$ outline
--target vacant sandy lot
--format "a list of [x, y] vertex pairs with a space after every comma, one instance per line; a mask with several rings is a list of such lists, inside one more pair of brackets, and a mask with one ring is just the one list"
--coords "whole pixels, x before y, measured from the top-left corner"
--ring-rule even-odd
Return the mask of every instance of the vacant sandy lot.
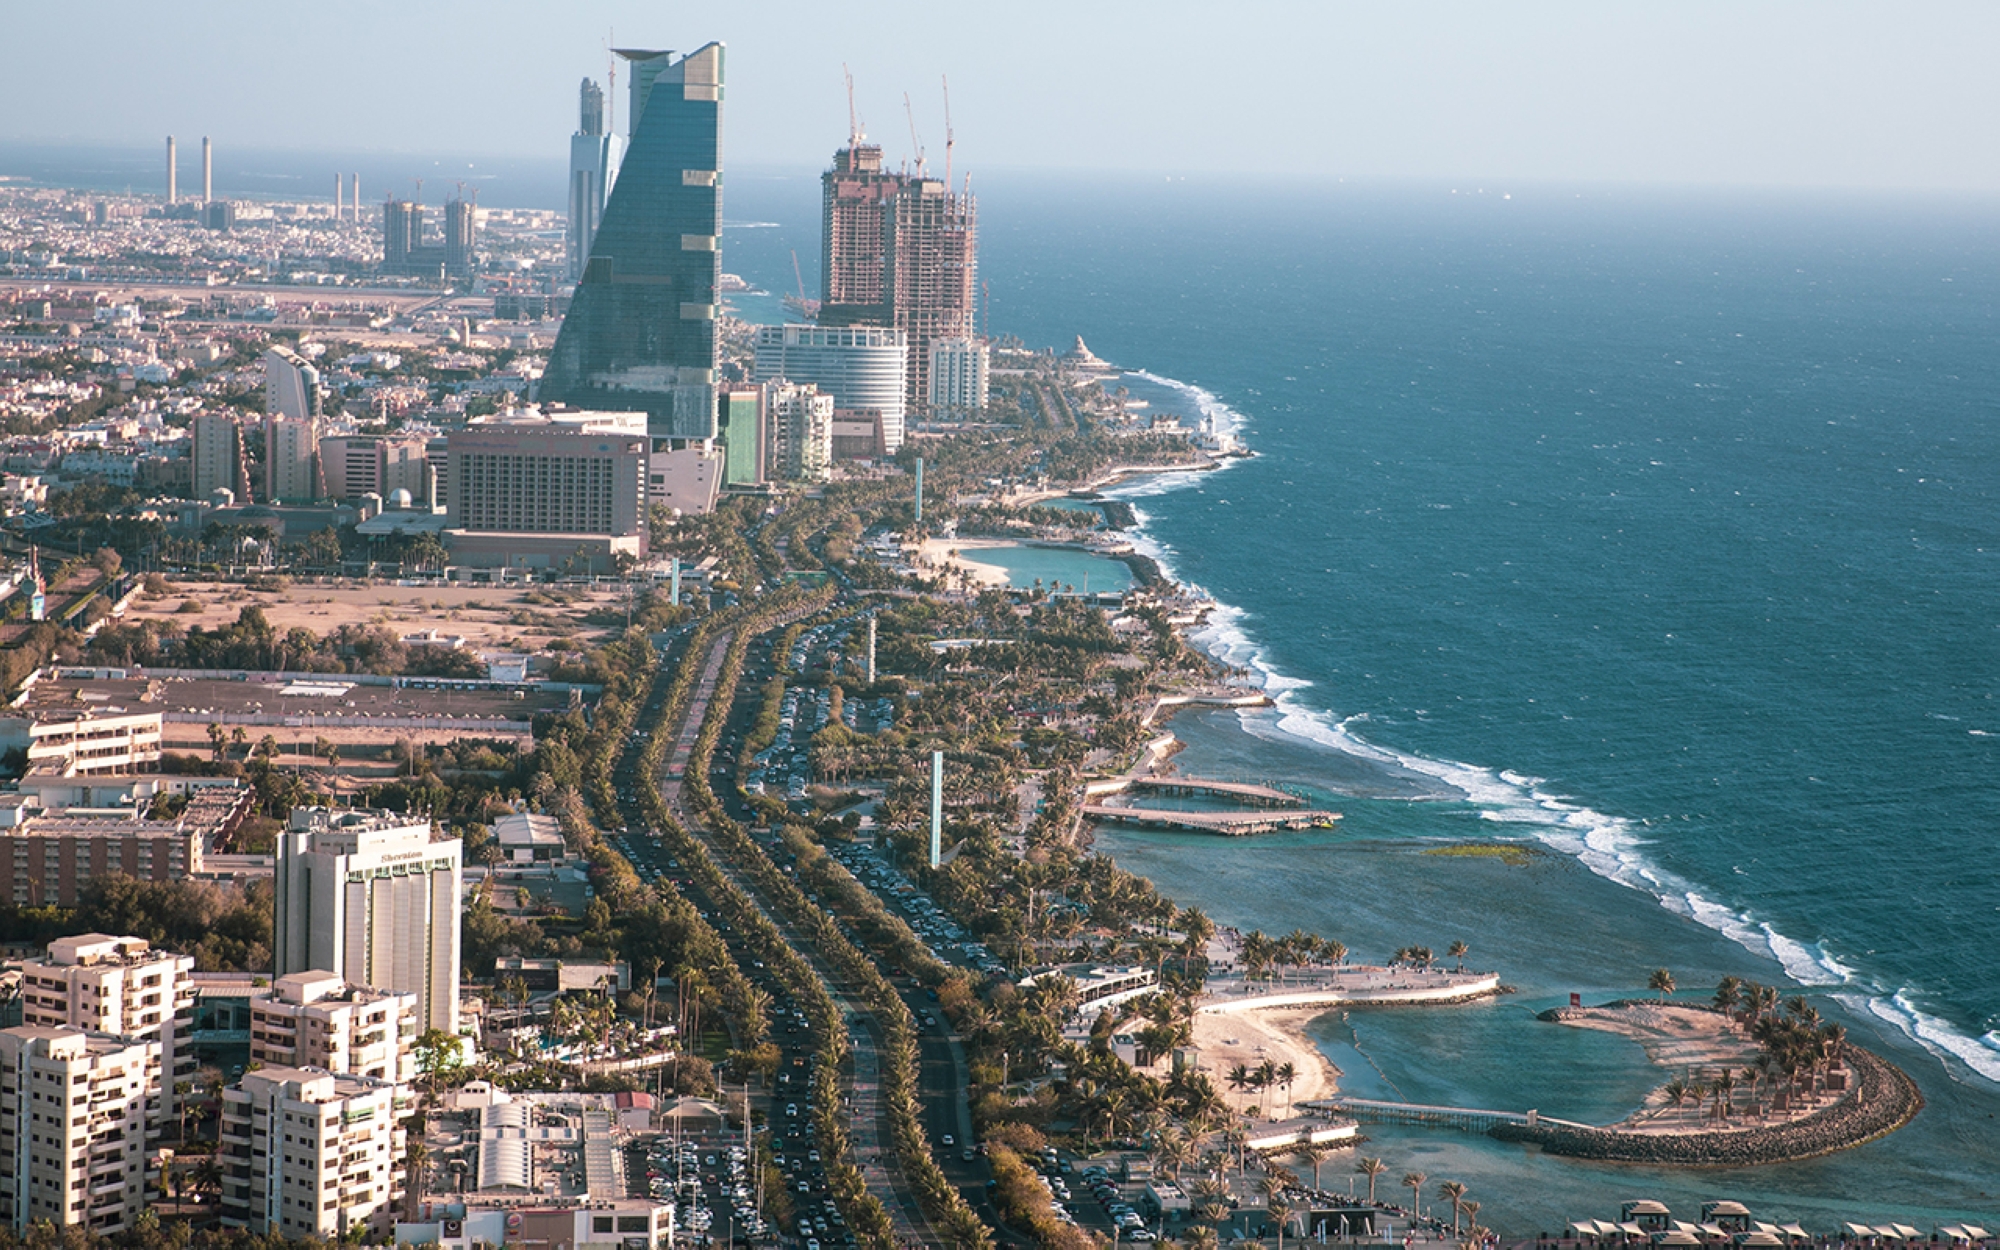
[[[621, 612], [625, 604], [623, 587], [593, 590], [504, 586], [403, 587], [387, 583], [361, 586], [296, 584], [282, 591], [255, 591], [236, 584], [177, 582], [166, 596], [139, 595], [128, 610], [125, 620], [165, 619], [182, 626], [213, 629], [233, 622], [244, 607], [258, 605], [275, 628], [305, 627], [323, 635], [346, 624], [382, 625], [404, 635], [428, 629], [465, 637], [468, 645], [482, 649], [530, 652], [545, 650], [552, 640], [565, 639], [574, 645], [598, 642], [609, 633], [605, 627], [586, 623], [583, 618], [592, 611]], [[202, 608], [200, 613], [180, 611], [190, 600]], [[569, 602], [530, 602], [530, 598], [558, 597]]]

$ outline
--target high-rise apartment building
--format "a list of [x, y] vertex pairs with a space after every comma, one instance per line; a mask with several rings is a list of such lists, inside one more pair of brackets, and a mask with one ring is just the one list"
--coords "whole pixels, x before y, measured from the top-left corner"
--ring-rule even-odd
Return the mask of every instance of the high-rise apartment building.
[[[199, 413], [190, 420], [190, 435], [192, 495], [195, 499], [206, 500], [220, 488], [240, 493], [242, 485], [242, 451], [240, 422], [232, 413]], [[238, 502], [248, 502], [239, 493]]]
[[905, 428], [905, 379], [908, 345], [906, 333], [886, 327], [782, 325], [758, 327], [754, 342], [753, 380], [760, 383], [780, 379], [817, 386], [839, 408], [878, 411], [886, 450], [892, 454], [903, 444]]
[[276, 842], [274, 952], [275, 975], [325, 971], [357, 985], [415, 994], [420, 1026], [457, 1033], [462, 847], [458, 840], [432, 841], [429, 821], [411, 822], [394, 812], [298, 807]]
[[304, 419], [317, 419], [321, 414], [320, 376], [315, 366], [290, 348], [280, 346], [267, 349], [263, 359], [266, 380], [265, 415]]
[[[46, 957], [23, 962], [21, 981], [23, 1024], [70, 1028], [159, 1043], [162, 1078], [169, 1093], [174, 1082], [191, 1078], [197, 1066], [190, 1035], [195, 1001], [192, 957], [153, 950], [144, 938], [88, 934], [57, 939], [49, 944]], [[164, 1108], [169, 1096], [154, 1127], [156, 1132], [164, 1122]]]
[[108, 1238], [132, 1231], [152, 1189], [146, 1170], [148, 1129], [161, 1093], [160, 1044], [137, 1041], [63, 1027], [28, 1025], [0, 1030], [0, 1218], [18, 1232], [44, 1220], [56, 1226], [77, 1225]]
[[569, 186], [569, 212], [565, 239], [568, 276], [572, 283], [580, 279], [623, 155], [623, 141], [616, 135], [608, 132], [604, 93], [593, 80], [585, 78], [580, 87], [579, 126], [570, 143]]
[[250, 996], [252, 1061], [272, 1067], [308, 1067], [401, 1083], [415, 1080], [415, 1042], [421, 1031], [414, 994], [353, 985], [331, 972], [305, 972], [276, 977], [268, 991]]
[[984, 410], [988, 406], [990, 357], [988, 346], [974, 338], [936, 340], [930, 346], [929, 403], [932, 412], [965, 414]]
[[701, 440], [714, 437], [716, 427], [721, 211], [721, 131], [724, 72], [723, 45], [713, 42], [681, 59], [668, 52], [618, 50], [631, 68], [630, 137], [571, 305], [540, 383], [539, 398], [580, 408], [646, 412], [654, 439]]
[[274, 347], [265, 352], [265, 503], [306, 503], [320, 498], [318, 474], [318, 425], [321, 409], [320, 379], [317, 369], [297, 353], [285, 347]]
[[221, 1204], [223, 1225], [298, 1240], [314, 1237], [339, 1240], [355, 1229], [387, 1235], [406, 1183], [405, 1130], [399, 1110], [409, 1101], [406, 1090], [395, 1083], [304, 1068], [276, 1066], [250, 1071], [223, 1093], [220, 1150], [223, 1173]]
[[765, 464], [771, 477], [795, 481], [824, 481], [831, 466], [834, 416], [834, 399], [813, 387], [779, 381], [764, 384], [763, 406], [767, 441]]

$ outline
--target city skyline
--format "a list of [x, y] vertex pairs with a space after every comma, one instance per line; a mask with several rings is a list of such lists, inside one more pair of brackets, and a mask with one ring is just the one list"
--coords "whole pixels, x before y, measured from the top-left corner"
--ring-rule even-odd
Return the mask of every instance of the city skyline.
[[[355, 15], [222, 4], [194, 23], [120, 3], [84, 67], [60, 56], [23, 56], [0, 88], [0, 142], [155, 146], [163, 134], [216, 137], [217, 149], [367, 150], [520, 157], [559, 153], [574, 128], [578, 78], [604, 76], [607, 40], [691, 49], [712, 39], [730, 44], [740, 105], [732, 111], [731, 159], [739, 168], [816, 167], [845, 133], [843, 62], [852, 70], [862, 125], [896, 163], [920, 143], [935, 163], [945, 143], [941, 77], [950, 76], [961, 168], [1140, 171], [1195, 177], [1233, 173], [1307, 178], [1506, 178], [1834, 187], [2000, 189], [2000, 162], [1979, 139], [2000, 95], [1979, 54], [2000, 32], [2000, 12], [1952, 3], [1879, 10], [1856, 5], [1644, 6], [1607, 11], [1566, 3], [1392, 11], [1284, 4], [1237, 6], [1225, 20], [1191, 4], [1139, 12], [1126, 6], [965, 15], [939, 24], [913, 5], [882, 6], [860, 16], [786, 4], [755, 23], [719, 4], [676, 13], [668, 29], [643, 6], [603, 0], [566, 11], [559, 39], [537, 5], [441, 5], [395, 15], [404, 37], [386, 41]], [[394, 85], [365, 92], [304, 93], [271, 48], [303, 37], [344, 70], [328, 80]], [[55, 51], [68, 36], [64, 16], [51, 10], [13, 15], [20, 48]], [[510, 89], [467, 96], [469, 84], [435, 69], [440, 46]], [[1172, 87], [1194, 79], [1216, 84], [1198, 93]]]

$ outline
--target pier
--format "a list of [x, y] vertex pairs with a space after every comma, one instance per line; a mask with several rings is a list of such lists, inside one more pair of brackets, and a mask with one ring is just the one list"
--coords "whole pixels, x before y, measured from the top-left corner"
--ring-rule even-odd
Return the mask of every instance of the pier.
[[1176, 829], [1230, 836], [1243, 836], [1278, 831], [1328, 827], [1340, 818], [1340, 813], [1320, 810], [1301, 810], [1281, 812], [1231, 812], [1179, 811], [1090, 804], [1083, 807], [1083, 815], [1089, 819], [1143, 827]]
[[1482, 1133], [1503, 1125], [1529, 1127], [1552, 1126], [1583, 1129], [1590, 1126], [1539, 1115], [1538, 1111], [1515, 1112], [1430, 1105], [1369, 1099], [1336, 1097], [1300, 1104], [1304, 1108], [1321, 1114], [1346, 1116], [1358, 1121], [1447, 1127]]
[[1136, 788], [1171, 796], [1209, 796], [1226, 798], [1247, 806], [1264, 807], [1300, 807], [1306, 802], [1303, 798], [1272, 786], [1179, 776], [1135, 776], [1127, 779], [1127, 788]]

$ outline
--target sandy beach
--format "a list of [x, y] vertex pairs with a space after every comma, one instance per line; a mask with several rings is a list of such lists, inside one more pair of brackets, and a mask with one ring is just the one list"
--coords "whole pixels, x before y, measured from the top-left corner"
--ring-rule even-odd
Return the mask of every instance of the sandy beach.
[[963, 554], [981, 549], [1019, 546], [1018, 540], [1011, 539], [963, 538], [946, 539], [932, 538], [924, 541], [918, 549], [916, 563], [921, 567], [947, 567], [958, 570], [982, 586], [1005, 586], [1009, 583], [1006, 570], [997, 566], [980, 563]]
[[[1303, 1034], [1305, 1024], [1325, 1011], [1321, 1008], [1281, 1008], [1225, 1015], [1197, 1014], [1193, 1022], [1193, 1044], [1199, 1051], [1200, 1063], [1233, 1109], [1259, 1105], [1268, 1119], [1304, 1101], [1329, 1096], [1337, 1089], [1339, 1071]], [[1238, 1064], [1254, 1069], [1268, 1060], [1275, 1065], [1293, 1064], [1296, 1076], [1288, 1092], [1281, 1087], [1259, 1092], [1230, 1090], [1225, 1077]]]

